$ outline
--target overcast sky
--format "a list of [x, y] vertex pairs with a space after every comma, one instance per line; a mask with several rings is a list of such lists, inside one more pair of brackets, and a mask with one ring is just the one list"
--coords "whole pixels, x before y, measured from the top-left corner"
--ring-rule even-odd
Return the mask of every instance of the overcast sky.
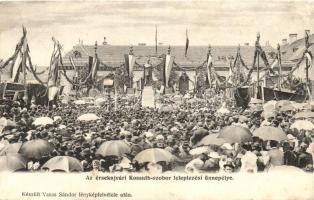
[[40, 65], [48, 65], [53, 45], [51, 37], [56, 37], [64, 46], [64, 50], [68, 51], [81, 39], [86, 44], [94, 44], [96, 40], [101, 44], [105, 35], [109, 44], [128, 45], [142, 42], [153, 46], [155, 38], [155, 25], [158, 25], [158, 41], [168, 45], [185, 45], [185, 29], [187, 28], [189, 33], [190, 45], [235, 45], [247, 42], [254, 44], [257, 31], [261, 33], [261, 42], [269, 41], [274, 46], [284, 38], [287, 38], [289, 33], [298, 33], [298, 37], [303, 37], [305, 28], [314, 31], [314, 1], [266, 1], [250, 0], [246, 1], [218, 0], [216, 1], [95, 1], [53, 1], [11, 2], [0, 2], [0, 58], [7, 59], [13, 52], [16, 44], [22, 33], [21, 24], [25, 25], [28, 31], [28, 39], [31, 51], [31, 55], [34, 63]]

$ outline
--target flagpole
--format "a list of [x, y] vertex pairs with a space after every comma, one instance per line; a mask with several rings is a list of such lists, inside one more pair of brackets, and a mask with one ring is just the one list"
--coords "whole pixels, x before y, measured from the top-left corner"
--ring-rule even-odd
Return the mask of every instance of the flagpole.
[[[258, 98], [259, 88], [260, 84], [259, 83], [259, 78], [260, 74], [258, 73], [260, 72], [259, 69], [260, 71], [259, 66], [259, 59], [260, 53], [261, 52], [257, 51], [257, 87], [256, 98]], [[260, 36], [258, 32], [257, 39], [257, 41], [256, 46], [256, 48], [258, 44], [259, 46], [259, 40]]]
[[25, 42], [26, 38], [26, 32], [25, 30], [25, 35], [23, 43], [23, 46], [24, 48], [22, 52], [22, 63], [23, 77], [24, 81], [23, 79], [25, 91], [24, 92], [24, 98], [25, 104], [27, 104], [27, 100], [28, 96], [27, 90], [26, 77], [26, 60], [27, 46], [24, 46], [28, 44], [25, 44], [26, 40]]
[[279, 85], [278, 87], [280, 91], [281, 89], [281, 83], [282, 73], [281, 58], [280, 46], [278, 43], [277, 48], [277, 55], [279, 70], [279, 79], [278, 83]]
[[114, 107], [115, 111], [117, 111], [117, 91], [116, 84], [114, 88], [115, 88], [115, 95], [114, 100], [115, 98]]
[[155, 52], [157, 58], [158, 55], [157, 42], [157, 26], [156, 24], [155, 38]]

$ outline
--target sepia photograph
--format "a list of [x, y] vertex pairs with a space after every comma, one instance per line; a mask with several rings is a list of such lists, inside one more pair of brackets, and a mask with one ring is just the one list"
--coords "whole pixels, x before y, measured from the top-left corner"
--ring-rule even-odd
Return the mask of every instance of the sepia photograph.
[[308, 0], [222, 0], [188, 1], [176, 0], [122, 0], [114, 1], [34, 0], [30, 1], [0, 1], [0, 199], [218, 199], [309, 199], [314, 199], [313, 163], [314, 155], [314, 1]]

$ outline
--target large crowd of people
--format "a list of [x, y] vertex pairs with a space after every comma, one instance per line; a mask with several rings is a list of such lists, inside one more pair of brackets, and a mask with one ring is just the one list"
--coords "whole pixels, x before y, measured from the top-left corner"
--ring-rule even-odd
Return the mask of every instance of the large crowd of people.
[[[10, 156], [7, 147], [13, 144], [20, 143], [21, 149], [25, 142], [35, 140], [45, 140], [51, 145], [52, 150], [35, 157], [24, 154], [18, 147], [14, 153], [20, 154], [26, 158], [25, 168], [11, 170], [15, 171], [67, 171], [61, 168], [53, 170], [44, 167], [48, 160], [57, 156], [66, 156], [74, 158], [82, 168], [82, 170], [73, 169], [68, 171], [135, 172], [160, 173], [169, 171], [191, 173], [216, 172], [266, 172], [279, 167], [290, 167], [308, 172], [313, 172], [314, 138], [314, 130], [289, 128], [294, 121], [293, 116], [298, 110], [274, 111], [274, 115], [267, 118], [260, 113], [264, 111], [251, 108], [245, 109], [237, 108], [230, 102], [223, 104], [223, 98], [212, 97], [205, 100], [193, 98], [189, 99], [182, 99], [173, 106], [168, 104], [169, 110], [158, 108], [143, 108], [138, 104], [134, 105], [126, 100], [119, 101], [117, 109], [114, 101], [109, 101], [101, 107], [89, 104], [59, 103], [51, 108], [34, 105], [25, 108], [21, 102], [9, 102], [2, 104], [0, 116], [17, 124], [11, 127], [5, 127], [0, 134], [0, 156]], [[201, 140], [208, 135], [217, 134], [227, 126], [239, 126], [252, 133], [261, 126], [272, 126], [284, 131], [287, 136], [286, 140], [279, 141], [271, 140], [263, 140], [253, 135], [251, 140], [239, 143], [225, 142], [221, 144], [202, 145]], [[140, 152], [152, 148], [165, 150], [174, 157], [169, 160], [161, 158], [155, 162], [150, 161], [144, 162], [135, 159]], [[98, 153], [99, 147], [109, 141], [116, 141], [123, 142], [130, 149], [125, 152], [107, 156], [102, 153]], [[40, 117], [50, 117], [54, 122], [44, 125], [34, 125], [34, 120]], [[78, 120], [79, 115], [92, 113], [100, 118], [86, 121]], [[223, 106], [228, 112], [221, 113], [217, 112]], [[116, 148], [120, 149], [118, 142]], [[312, 118], [306, 118], [309, 122]]]

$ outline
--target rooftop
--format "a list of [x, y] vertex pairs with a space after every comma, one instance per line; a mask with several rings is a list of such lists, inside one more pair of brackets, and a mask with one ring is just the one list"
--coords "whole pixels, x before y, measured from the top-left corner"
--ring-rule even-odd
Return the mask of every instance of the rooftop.
[[[281, 46], [282, 58], [282, 60], [287, 60], [294, 61], [301, 58], [303, 52], [305, 48], [305, 38], [302, 38], [295, 41], [290, 44], [288, 44]], [[312, 35], [309, 35], [309, 43], [312, 44], [314, 43], [314, 34], [310, 34]], [[314, 53], [314, 51], [313, 47], [310, 47], [311, 52]]]
[[[184, 56], [185, 50], [185, 46], [171, 46], [171, 55], [175, 56], [175, 61], [180, 67], [187, 68], [194, 68], [202, 64], [206, 59], [207, 54], [208, 50], [208, 46], [189, 46], [187, 57]], [[130, 47], [128, 46], [104, 45], [97, 45], [97, 53], [100, 60], [108, 66], [117, 67], [124, 63], [124, 54], [128, 54]], [[69, 59], [72, 56], [76, 66], [85, 66], [88, 61], [88, 56], [94, 56], [95, 50], [95, 45], [75, 45], [73, 49], [65, 54], [63, 58], [63, 62], [64, 66], [71, 66]], [[228, 56], [235, 58], [238, 46], [212, 46], [211, 50], [213, 57], [213, 62], [215, 67], [224, 66], [229, 66]], [[136, 62], [141, 65], [146, 63], [149, 57], [156, 57], [155, 52], [155, 46], [133, 46], [133, 54], [137, 57]], [[241, 46], [240, 48], [241, 55], [244, 61], [247, 66], [251, 66], [253, 61], [255, 46]], [[277, 51], [273, 47], [269, 46], [262, 47], [265, 51], [270, 63], [272, 60], [269, 53]], [[167, 52], [168, 46], [158, 46], [158, 55], [166, 54]], [[151, 58], [152, 65], [158, 64], [159, 60], [155, 58]], [[260, 64], [263, 66], [263, 63]]]

